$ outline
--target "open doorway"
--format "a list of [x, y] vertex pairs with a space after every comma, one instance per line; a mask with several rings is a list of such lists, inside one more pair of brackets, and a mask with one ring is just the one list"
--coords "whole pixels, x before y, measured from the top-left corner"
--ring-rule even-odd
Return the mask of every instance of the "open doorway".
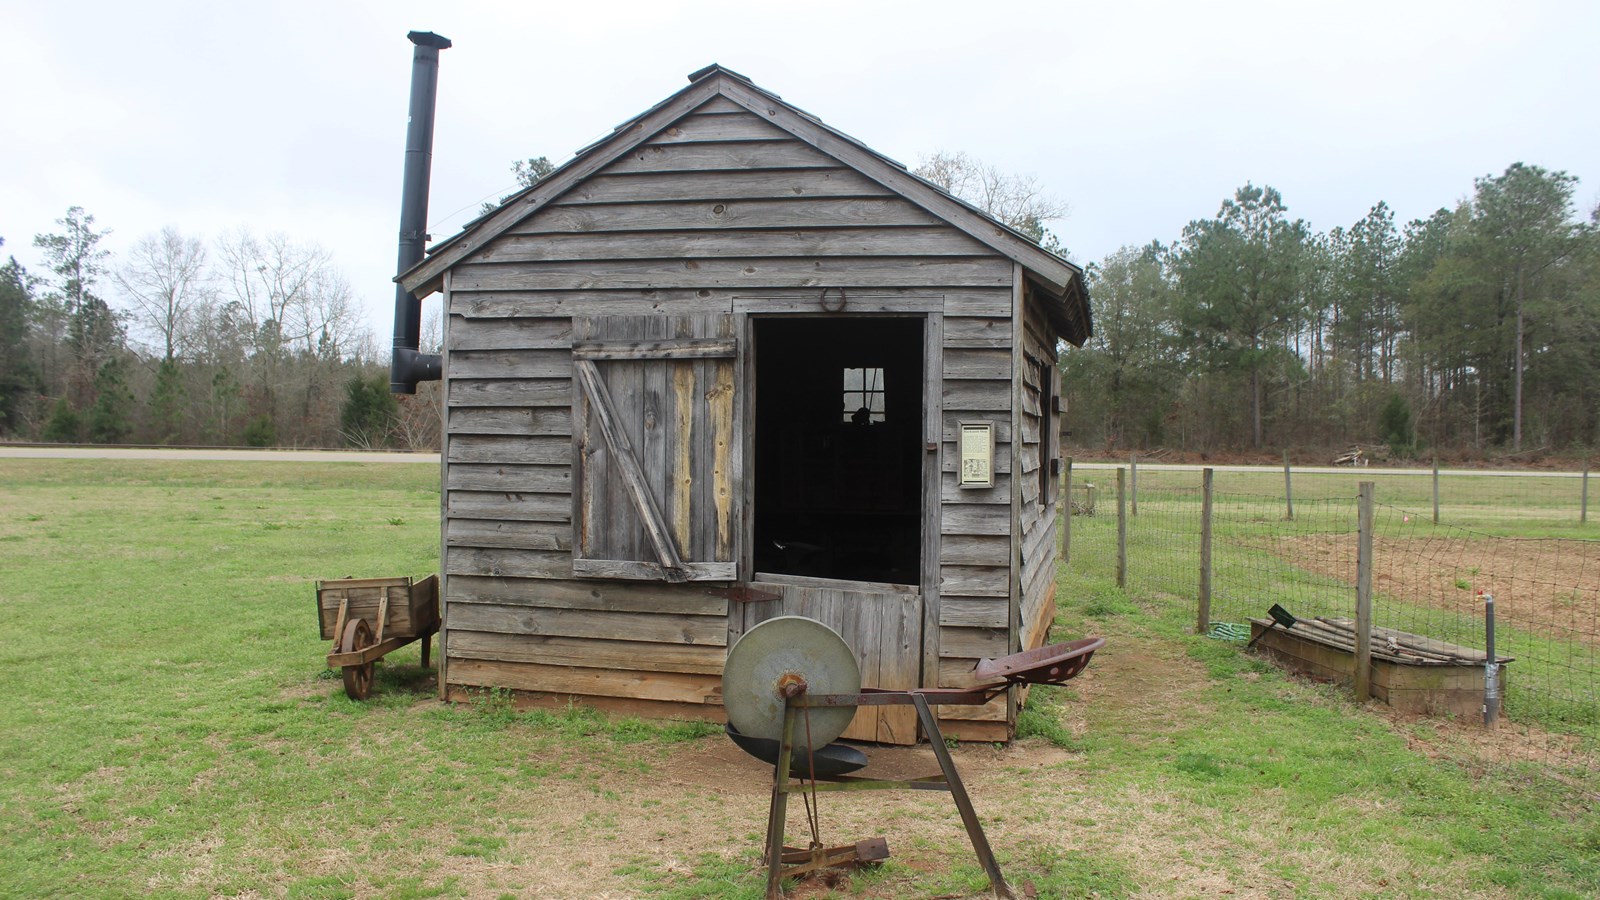
[[917, 585], [920, 579], [924, 371], [923, 320], [914, 318], [832, 317], [824, 318], [760, 318], [755, 320], [754, 554], [758, 572], [869, 582]]

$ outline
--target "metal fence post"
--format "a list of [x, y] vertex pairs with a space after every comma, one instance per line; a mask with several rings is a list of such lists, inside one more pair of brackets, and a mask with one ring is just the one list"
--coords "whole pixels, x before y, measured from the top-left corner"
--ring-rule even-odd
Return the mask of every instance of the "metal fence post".
[[1202, 469], [1202, 496], [1199, 594], [1196, 630], [1197, 634], [1205, 634], [1209, 632], [1212, 585], [1212, 531], [1214, 470], [1209, 467]]
[[1119, 588], [1126, 588], [1127, 564], [1127, 539], [1126, 490], [1127, 470], [1120, 467], [1117, 470], [1117, 536], [1116, 581]]
[[1138, 491], [1138, 476], [1137, 453], [1130, 453], [1129, 482], [1129, 515], [1137, 516], [1138, 511], [1137, 495]]
[[1292, 496], [1291, 466], [1289, 453], [1286, 449], [1283, 453], [1283, 460], [1285, 487], [1286, 509], [1286, 520], [1294, 521], [1294, 510]]
[[1372, 573], [1373, 565], [1373, 542], [1375, 495], [1375, 482], [1365, 481], [1359, 483], [1358, 518], [1358, 539], [1354, 663], [1354, 695], [1357, 703], [1365, 703], [1371, 695]]
[[1066, 501], [1061, 505], [1064, 513], [1061, 543], [1061, 557], [1064, 565], [1070, 563], [1071, 531], [1073, 514], [1072, 487], [1072, 480], [1073, 458], [1069, 456], [1065, 459], [1063, 478], [1063, 488]]
[[1499, 714], [1501, 702], [1498, 681], [1498, 666], [1495, 645], [1495, 622], [1494, 599], [1492, 593], [1480, 592], [1484, 598], [1485, 612], [1486, 646], [1483, 718], [1485, 726], [1491, 728], [1495, 726]]

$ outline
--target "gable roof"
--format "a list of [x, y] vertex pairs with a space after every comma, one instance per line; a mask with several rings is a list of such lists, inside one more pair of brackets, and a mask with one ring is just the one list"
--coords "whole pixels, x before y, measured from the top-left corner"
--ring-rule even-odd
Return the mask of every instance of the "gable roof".
[[439, 289], [446, 270], [701, 105], [720, 95], [852, 168], [1022, 266], [1030, 286], [1050, 300], [1045, 305], [1053, 329], [1069, 342], [1079, 346], [1093, 332], [1082, 269], [1042, 248], [1030, 238], [870, 148], [729, 69], [714, 64], [689, 75], [690, 85], [626, 122], [533, 185], [511, 196], [496, 210], [468, 224], [461, 232], [430, 249], [428, 256], [395, 279], [418, 297]]

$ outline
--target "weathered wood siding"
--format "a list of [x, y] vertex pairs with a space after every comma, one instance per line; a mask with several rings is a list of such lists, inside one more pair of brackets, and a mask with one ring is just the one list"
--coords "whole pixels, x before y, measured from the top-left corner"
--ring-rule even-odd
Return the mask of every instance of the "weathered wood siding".
[[1057, 551], [1056, 528], [1060, 509], [1059, 476], [1051, 461], [1059, 455], [1059, 415], [1056, 399], [1061, 395], [1056, 340], [1047, 323], [1042, 305], [1030, 291], [1024, 293], [1024, 322], [1021, 349], [1023, 360], [1018, 412], [1022, 432], [1018, 456], [1021, 479], [1019, 524], [1020, 564], [1020, 604], [1016, 650], [1029, 650], [1044, 645], [1054, 614]]
[[[718, 684], [726, 646], [728, 602], [698, 585], [583, 579], [574, 575], [574, 547], [586, 525], [574, 522], [574, 435], [586, 425], [574, 415], [574, 319], [599, 316], [718, 316], [768, 312], [820, 313], [839, 302], [842, 288], [847, 313], [888, 312], [942, 316], [941, 523], [925, 541], [931, 560], [924, 588], [939, 627], [924, 635], [923, 683], [944, 682], [944, 669], [1008, 651], [1006, 608], [1010, 575], [1013, 263], [915, 205], [725, 98], [713, 98], [449, 269], [446, 362], [445, 586], [447, 679], [453, 687], [495, 686], [643, 709], [720, 715]], [[955, 438], [958, 421], [989, 418], [1000, 428], [997, 487], [977, 493], [955, 489]]]
[[[1015, 556], [1013, 540], [1015, 455], [1014, 289], [994, 298], [998, 305], [981, 315], [947, 309], [943, 332], [941, 492], [937, 650], [937, 670], [932, 679], [941, 687], [972, 687], [971, 671], [979, 659], [1007, 655], [1013, 642], [1010, 615]], [[995, 427], [994, 484], [986, 488], [958, 487], [959, 433], [962, 422], [992, 422]], [[948, 736], [971, 740], [1006, 740], [1012, 715], [1005, 695], [983, 708], [940, 706], [941, 728]]]

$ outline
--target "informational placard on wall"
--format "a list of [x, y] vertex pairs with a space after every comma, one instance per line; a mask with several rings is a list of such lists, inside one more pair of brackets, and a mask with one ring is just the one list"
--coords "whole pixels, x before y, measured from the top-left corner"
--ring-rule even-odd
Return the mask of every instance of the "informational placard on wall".
[[960, 446], [959, 487], [966, 488], [992, 487], [994, 482], [994, 459], [995, 447], [994, 424], [990, 422], [976, 423], [961, 423], [960, 428]]

